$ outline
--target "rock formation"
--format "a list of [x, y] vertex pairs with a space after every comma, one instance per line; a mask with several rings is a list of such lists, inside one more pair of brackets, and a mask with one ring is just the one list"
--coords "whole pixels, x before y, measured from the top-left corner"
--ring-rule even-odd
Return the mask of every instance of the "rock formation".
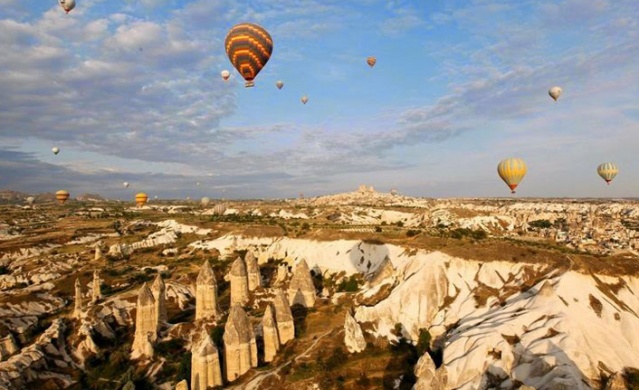
[[248, 290], [252, 291], [261, 286], [261, 276], [259, 267], [256, 258], [251, 250], [248, 250], [245, 257], [245, 261], [247, 269], [248, 286]]
[[316, 292], [312, 277], [308, 265], [303, 258], [296, 266], [288, 288], [288, 298], [291, 305], [299, 304], [305, 307], [309, 308], [314, 306]]
[[3, 361], [20, 350], [12, 334], [8, 334], [8, 335], [0, 340], [0, 361]]
[[157, 334], [158, 326], [155, 300], [151, 291], [145, 282], [139, 291], [137, 306], [134, 341], [132, 347], [131, 359], [136, 359], [142, 357], [153, 358], [153, 344], [157, 339]]
[[92, 287], [92, 302], [96, 302], [102, 298], [101, 291], [101, 283], [98, 270], [94, 270], [93, 276]]
[[291, 309], [287, 298], [284, 292], [278, 289], [273, 300], [273, 304], [275, 313], [275, 317], [278, 331], [279, 340], [282, 346], [290, 340], [294, 339], [295, 333], [293, 317]]
[[168, 320], [166, 308], [166, 301], [165, 293], [166, 289], [165, 284], [160, 274], [158, 273], [153, 283], [151, 288], [155, 301], [155, 307], [156, 313], [158, 320], [158, 325], [165, 324]]
[[264, 348], [264, 362], [271, 362], [279, 349], [280, 345], [277, 326], [273, 312], [272, 304], [269, 304], [266, 308], [262, 321]]
[[218, 316], [217, 293], [217, 284], [214, 273], [210, 265], [208, 260], [206, 260], [199, 272], [196, 283], [196, 320], [216, 318]]
[[426, 352], [418, 361], [415, 368], [415, 374], [418, 379], [414, 387], [414, 390], [444, 390], [448, 388], [446, 386], [447, 378], [445, 366], [440, 367], [440, 369], [436, 369], [435, 365], [430, 355]]
[[102, 257], [102, 251], [100, 245], [96, 245], [95, 247], [95, 251], [94, 260], [100, 260]]
[[203, 329], [201, 336], [201, 340], [196, 347], [193, 347], [191, 362], [191, 386], [192, 390], [205, 390], [211, 387], [221, 386], [223, 383], [220, 366], [220, 362], [218, 350], [208, 333]]
[[226, 375], [228, 381], [233, 381], [245, 373], [252, 367], [257, 367], [257, 351], [254, 334], [251, 323], [243, 309], [239, 304], [235, 304], [231, 309], [225, 328], [223, 337], [225, 348]]
[[347, 312], [345, 317], [344, 332], [344, 339], [346, 347], [350, 353], [355, 353], [363, 351], [366, 347], [366, 342], [364, 338], [362, 330], [357, 322], [353, 317], [350, 311]]
[[234, 262], [231, 267], [229, 278], [230, 280], [230, 303], [232, 307], [235, 304], [245, 305], [249, 298], [248, 281], [246, 265], [242, 259], [239, 256]]
[[82, 313], [82, 289], [81, 284], [79, 279], [77, 278], [75, 282], [75, 305], [73, 314], [74, 318], [80, 319], [79, 318], [81, 317]]
[[176, 390], [189, 390], [189, 388], [188, 383], [186, 379], [183, 380], [176, 384], [175, 389]]

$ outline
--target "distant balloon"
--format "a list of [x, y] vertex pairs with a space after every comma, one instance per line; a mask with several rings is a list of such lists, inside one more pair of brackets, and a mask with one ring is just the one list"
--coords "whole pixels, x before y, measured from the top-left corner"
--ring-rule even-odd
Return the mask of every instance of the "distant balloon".
[[497, 171], [502, 180], [509, 186], [513, 194], [515, 193], [515, 190], [527, 172], [527, 167], [524, 161], [518, 158], [509, 158], [501, 161], [498, 165]]
[[26, 198], [26, 201], [28, 205], [33, 205], [34, 201], [35, 201], [35, 197], [34, 197], [31, 196]]
[[562, 88], [557, 86], [554, 86], [550, 88], [549, 92], [548, 92], [551, 97], [552, 98], [553, 98], [556, 102], [563, 92]]
[[376, 63], [376, 58], [371, 56], [367, 58], [367, 63], [372, 69]]
[[128, 188], [129, 187], [129, 183], [128, 182], [124, 182], [123, 184], [124, 188]]
[[223, 79], [223, 80], [227, 81], [228, 80], [230, 76], [230, 72], [227, 70], [223, 70], [221, 71], [221, 75]]
[[210, 198], [206, 197], [203, 197], [201, 200], [201, 202], [203, 206], [207, 206], [210, 202]]
[[138, 207], [142, 207], [148, 201], [148, 197], [147, 194], [141, 192], [135, 195], [135, 200], [136, 204]]
[[198, 185], [196, 186], [200, 186], [200, 182], [195, 183]]
[[74, 9], [76, 4], [75, 0], [58, 0], [59, 5], [62, 7], [67, 14], [73, 9]]
[[306, 104], [308, 101], [309, 100], [307, 96], [303, 96], [301, 99], [301, 102], [304, 104]]
[[221, 204], [218, 204], [214, 207], [213, 212], [214, 215], [224, 215], [225, 211], [226, 211], [226, 207], [225, 205], [220, 203]]
[[57, 147], [54, 147], [51, 149], [54, 154], [57, 155], [60, 151], [61, 150]]
[[58, 202], [58, 203], [63, 204], [66, 202], [70, 195], [68, 191], [64, 190], [58, 190], [55, 195]]
[[154, 199], [157, 200], [158, 198], [157, 194], [156, 196], [155, 194]]
[[282, 89], [282, 88], [284, 85], [284, 83], [280, 80], [279, 79], [276, 83], [276, 85], [278, 89]]
[[233, 65], [246, 81], [245, 87], [253, 87], [255, 78], [269, 60], [273, 49], [273, 41], [270, 35], [265, 29], [258, 25], [250, 23], [241, 23], [231, 28], [228, 33], [225, 40], [225, 46], [227, 55]]
[[605, 180], [608, 185], [615, 177], [618, 174], [619, 170], [615, 163], [607, 162], [600, 164], [597, 168], [597, 172], [600, 177]]

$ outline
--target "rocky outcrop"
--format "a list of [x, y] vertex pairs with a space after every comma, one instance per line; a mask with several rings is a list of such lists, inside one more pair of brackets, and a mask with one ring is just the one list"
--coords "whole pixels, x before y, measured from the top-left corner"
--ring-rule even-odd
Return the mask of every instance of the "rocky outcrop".
[[152, 358], [154, 353], [153, 345], [157, 339], [158, 323], [158, 318], [156, 312], [156, 306], [153, 294], [145, 282], [139, 291], [137, 303], [137, 308], [134, 341], [132, 346], [131, 359], [146, 358]]
[[416, 390], [444, 390], [448, 389], [446, 386], [447, 377], [445, 367], [441, 367], [440, 369], [436, 369], [435, 365], [430, 355], [426, 352], [418, 361], [415, 368], [415, 375], [418, 379], [413, 389]]
[[275, 318], [277, 326], [279, 339], [282, 346], [295, 337], [295, 332], [293, 316], [288, 300], [284, 292], [278, 289], [275, 293], [275, 296], [273, 300], [273, 305], [275, 313]]
[[207, 259], [202, 266], [198, 275], [195, 288], [196, 292], [196, 313], [195, 320], [201, 320], [214, 319], [218, 316], [217, 289], [218, 288], [214, 273]]
[[101, 259], [102, 257], [102, 251], [100, 245], [96, 245], [95, 247], [95, 251], [94, 260], [97, 261]]
[[345, 317], [344, 332], [344, 340], [347, 350], [351, 353], [355, 353], [363, 351], [366, 347], [366, 341], [360, 326], [350, 312], [347, 312]]
[[230, 296], [231, 306], [237, 304], [244, 305], [249, 299], [248, 278], [246, 266], [243, 260], [239, 256], [232, 264], [229, 276], [230, 280]]
[[10, 334], [0, 340], [0, 361], [6, 360], [12, 355], [19, 351], [19, 348], [12, 334]]
[[81, 284], [79, 279], [77, 278], [75, 282], [75, 295], [74, 310], [73, 314], [74, 318], [78, 319], [81, 318], [83, 310], [82, 299], [83, 298], [82, 293], [82, 289]]
[[274, 315], [274, 310], [272, 304], [267, 305], [267, 306], [262, 319], [262, 323], [264, 347], [264, 362], [271, 362], [278, 351], [280, 346], [277, 325]]
[[54, 370], [76, 368], [68, 353], [64, 336], [66, 327], [62, 319], [55, 319], [51, 325], [36, 341], [8, 359], [0, 363], [0, 388], [13, 389], [27, 389], [36, 388], [30, 384], [38, 379], [55, 378], [59, 388], [68, 388], [74, 381], [70, 376], [56, 372]]
[[221, 386], [223, 383], [220, 366], [220, 362], [218, 350], [208, 333], [203, 329], [200, 336], [200, 341], [197, 345], [193, 347], [191, 362], [191, 388], [194, 390], [205, 390], [211, 387]]
[[308, 308], [314, 307], [316, 292], [312, 277], [306, 260], [303, 259], [298, 262], [291, 278], [288, 289], [288, 299], [292, 306], [298, 304]]
[[176, 384], [175, 389], [176, 390], [189, 390], [188, 381], [185, 379]]
[[156, 313], [158, 320], [157, 320], [159, 325], [167, 323], [168, 319], [166, 308], [166, 288], [162, 276], [158, 273], [153, 283], [151, 288], [155, 301], [155, 307]]
[[246, 314], [240, 305], [237, 304], [232, 307], [225, 327], [225, 331], [223, 336], [225, 351], [226, 376], [228, 381], [233, 381], [245, 373], [252, 367], [257, 367], [257, 350], [254, 332], [251, 324]]
[[250, 291], [254, 291], [256, 288], [261, 286], [261, 276], [260, 271], [257, 260], [253, 253], [253, 251], [249, 249], [246, 254], [245, 261], [247, 269], [248, 289]]
[[99, 272], [98, 270], [94, 270], [93, 274], [92, 287], [92, 302], [94, 303], [101, 299], [102, 298], [101, 289], [101, 281], [99, 276]]

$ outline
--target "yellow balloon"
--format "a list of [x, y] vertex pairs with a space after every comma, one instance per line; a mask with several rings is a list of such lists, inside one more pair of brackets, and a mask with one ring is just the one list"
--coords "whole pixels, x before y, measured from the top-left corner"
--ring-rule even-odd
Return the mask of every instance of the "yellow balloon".
[[514, 195], [516, 188], [524, 177], [527, 172], [527, 167], [524, 161], [518, 158], [508, 158], [499, 162], [497, 169], [498, 173], [501, 178], [510, 188]]
[[139, 193], [135, 195], [135, 200], [136, 204], [138, 207], [142, 207], [148, 200], [148, 198], [147, 194], [143, 193]]

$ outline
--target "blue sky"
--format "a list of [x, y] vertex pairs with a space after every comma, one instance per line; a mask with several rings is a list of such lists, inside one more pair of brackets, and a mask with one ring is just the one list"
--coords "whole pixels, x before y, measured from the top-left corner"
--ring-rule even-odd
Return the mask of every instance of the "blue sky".
[[[354, 190], [361, 183], [414, 196], [453, 197], [508, 196], [508, 189], [495, 172], [500, 159], [514, 155], [527, 161], [529, 171], [519, 188], [518, 196], [549, 197], [618, 197], [639, 195], [639, 66], [639, 8], [634, 0], [568, 0], [538, 1], [483, 0], [411, 2], [405, 1], [262, 0], [258, 1], [80, 0], [68, 16], [51, 0], [0, 0], [0, 188], [29, 192], [54, 191], [63, 187], [77, 195], [88, 192], [126, 199], [138, 190], [164, 198], [207, 197], [266, 198], [319, 195]], [[272, 58], [256, 79], [256, 87], [246, 89], [224, 53], [223, 41], [230, 26], [245, 21], [257, 23], [269, 30], [275, 43]], [[621, 172], [610, 187], [595, 174], [596, 166], [605, 160], [617, 163]], [[561, 85], [565, 93], [555, 104], [546, 93], [552, 85]], [[224, 69], [232, 70], [231, 80], [225, 83], [218, 74]], [[372, 70], [366, 63], [366, 56], [375, 56], [378, 62]], [[277, 79], [286, 83], [282, 91], [274, 87]], [[63, 150], [55, 157], [50, 150], [55, 145]], [[310, 99], [305, 106], [299, 100], [304, 94]], [[121, 187], [124, 180], [131, 184], [127, 191]]]

